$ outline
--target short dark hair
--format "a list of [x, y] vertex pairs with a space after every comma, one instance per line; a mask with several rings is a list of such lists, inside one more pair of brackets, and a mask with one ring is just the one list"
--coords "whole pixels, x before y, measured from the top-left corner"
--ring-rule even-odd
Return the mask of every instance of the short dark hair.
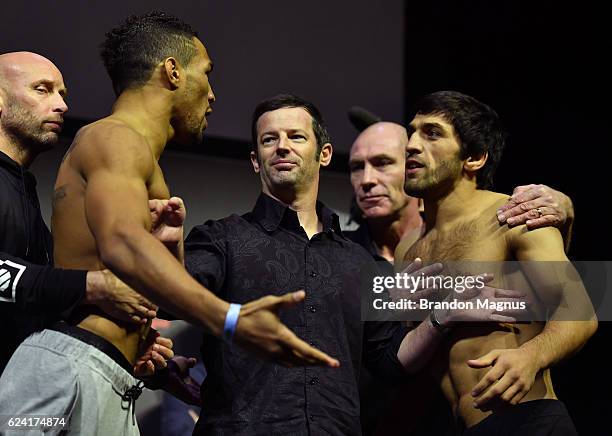
[[257, 120], [266, 112], [277, 110], [283, 108], [302, 108], [309, 113], [312, 119], [312, 127], [317, 143], [317, 160], [323, 145], [330, 142], [331, 140], [321, 114], [317, 107], [312, 103], [302, 98], [292, 94], [280, 94], [262, 101], [256, 107], [252, 116], [251, 132], [252, 136], [252, 145], [253, 149], [257, 154]]
[[473, 156], [481, 156], [486, 152], [488, 156], [486, 163], [476, 174], [478, 189], [490, 189], [493, 185], [493, 176], [500, 161], [507, 135], [496, 112], [489, 106], [470, 96], [454, 91], [441, 91], [427, 95], [419, 100], [414, 107], [413, 114], [430, 115], [440, 115], [453, 126], [459, 140], [461, 149], [460, 155], [461, 159]]
[[197, 34], [192, 27], [172, 15], [157, 11], [153, 11], [143, 15], [134, 15], [127, 18], [122, 24], [105, 34], [105, 41], [101, 44], [100, 53], [107, 71], [112, 81], [114, 91], [117, 96], [127, 89], [144, 85], [151, 77], [154, 67], [166, 57], [175, 57], [182, 65], [187, 65], [196, 54], [196, 48], [193, 41]]

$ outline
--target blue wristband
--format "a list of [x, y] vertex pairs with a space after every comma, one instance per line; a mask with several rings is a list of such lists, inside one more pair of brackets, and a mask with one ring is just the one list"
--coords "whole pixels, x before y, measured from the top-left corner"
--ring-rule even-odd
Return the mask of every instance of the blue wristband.
[[231, 304], [227, 312], [223, 332], [223, 339], [228, 342], [232, 341], [236, 328], [241, 308], [241, 304]]

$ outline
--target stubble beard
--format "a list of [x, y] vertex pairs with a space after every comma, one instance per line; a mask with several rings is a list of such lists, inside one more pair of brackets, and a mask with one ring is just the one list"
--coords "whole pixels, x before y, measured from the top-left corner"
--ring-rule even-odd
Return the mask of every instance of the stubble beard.
[[56, 132], [49, 131], [45, 131], [42, 126], [42, 122], [36, 118], [33, 114], [11, 99], [9, 98], [6, 111], [0, 120], [2, 130], [17, 146], [21, 146], [29, 147], [38, 152], [47, 150], [53, 147], [57, 142], [59, 137]]
[[406, 177], [404, 185], [404, 190], [407, 195], [420, 198], [426, 198], [437, 192], [441, 191], [447, 186], [452, 186], [461, 173], [461, 160], [442, 160], [436, 169], [432, 170], [428, 170], [427, 174], [419, 179]]

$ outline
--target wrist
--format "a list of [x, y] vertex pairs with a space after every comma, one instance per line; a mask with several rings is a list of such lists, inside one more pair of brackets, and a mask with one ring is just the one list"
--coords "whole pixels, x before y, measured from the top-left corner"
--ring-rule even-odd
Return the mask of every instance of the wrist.
[[86, 282], [85, 297], [82, 303], [89, 304], [94, 304], [102, 299], [105, 287], [105, 280], [102, 271], [88, 271], [86, 275]]
[[537, 367], [538, 371], [548, 368], [550, 365], [550, 363], [546, 361], [546, 358], [543, 353], [538, 350], [536, 344], [531, 341], [525, 343], [518, 348], [524, 353], [527, 360], [535, 363]]
[[240, 304], [230, 304], [229, 308], [226, 314], [223, 331], [223, 340], [229, 343], [233, 342], [233, 338], [237, 327], [241, 306]]
[[440, 312], [438, 312], [434, 309], [432, 309], [429, 316], [429, 320], [433, 327], [440, 333], [447, 333], [450, 329], [451, 321], [445, 316], [440, 318]]
[[203, 324], [212, 335], [219, 338], [222, 336], [225, 323], [225, 318], [230, 306], [230, 304], [214, 295], [212, 295], [210, 303], [205, 305], [212, 309], [203, 315], [207, 317], [203, 320]]

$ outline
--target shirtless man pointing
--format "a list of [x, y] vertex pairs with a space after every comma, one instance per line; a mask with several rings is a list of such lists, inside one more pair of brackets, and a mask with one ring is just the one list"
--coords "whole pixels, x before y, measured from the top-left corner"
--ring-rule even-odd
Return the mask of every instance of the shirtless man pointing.
[[[111, 115], [85, 127], [78, 132], [61, 165], [55, 187], [53, 222], [56, 264], [63, 267], [94, 269], [109, 268], [128, 284], [172, 314], [195, 324], [216, 336], [223, 336], [260, 355], [286, 365], [320, 365], [337, 366], [338, 362], [301, 341], [279, 321], [277, 310], [296, 304], [304, 298], [303, 292], [261, 298], [229, 313], [230, 305], [203, 287], [186, 272], [182, 264], [182, 227], [175, 236], [173, 252], [151, 234], [152, 227], [148, 199], [168, 199], [170, 194], [158, 162], [167, 142], [172, 140], [182, 144], [200, 143], [215, 96], [208, 81], [213, 65], [204, 46], [191, 27], [174, 17], [157, 12], [144, 15], [132, 17], [108, 33], [102, 48], [102, 56], [117, 96]], [[39, 348], [45, 349], [45, 340], [55, 341], [48, 348], [65, 353], [66, 359], [58, 358], [56, 369], [66, 383], [50, 394], [49, 399], [39, 398], [38, 405], [47, 401], [65, 409], [52, 412], [60, 415], [72, 410], [74, 418], [70, 428], [80, 434], [137, 434], [129, 411], [131, 377], [125, 363], [134, 364], [143, 332], [95, 311], [83, 311], [62, 333], [44, 331], [45, 338], [38, 337]], [[50, 374], [47, 364], [42, 375], [39, 368], [27, 377], [37, 376], [30, 383], [46, 385]], [[75, 374], [69, 361], [87, 355], [97, 361], [79, 364]], [[23, 414], [42, 413], [40, 409], [21, 409], [8, 412]], [[24, 407], [29, 402], [20, 400], [24, 394], [15, 392], [14, 402]], [[106, 386], [100, 386], [99, 371], [105, 371]], [[19, 369], [15, 368], [10, 377], [20, 377]], [[64, 397], [67, 402], [62, 406], [57, 399]], [[97, 366], [91, 370], [83, 369], [84, 365]]]

